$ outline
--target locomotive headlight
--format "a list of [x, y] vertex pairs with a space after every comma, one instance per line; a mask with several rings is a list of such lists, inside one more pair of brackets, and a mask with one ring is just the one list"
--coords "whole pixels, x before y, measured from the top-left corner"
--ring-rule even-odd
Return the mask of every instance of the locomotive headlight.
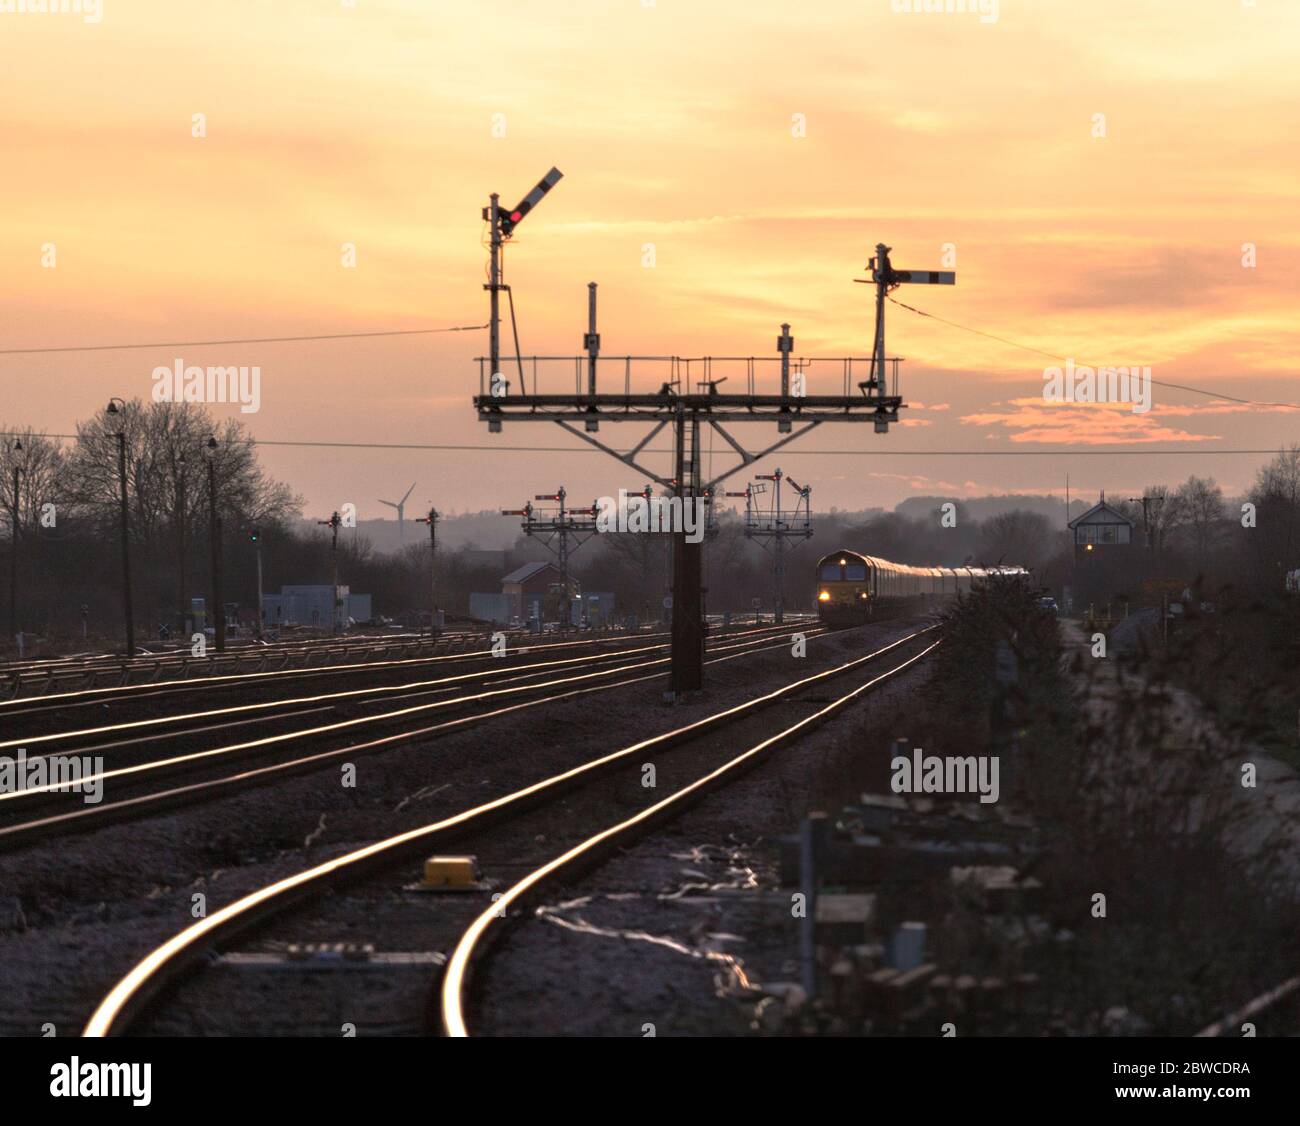
[[830, 600], [831, 596], [829, 590], [821, 590], [818, 595], [819, 601], [826, 602]]
[[865, 591], [860, 592], [859, 596], [861, 599], [865, 599], [868, 597], [868, 593]]

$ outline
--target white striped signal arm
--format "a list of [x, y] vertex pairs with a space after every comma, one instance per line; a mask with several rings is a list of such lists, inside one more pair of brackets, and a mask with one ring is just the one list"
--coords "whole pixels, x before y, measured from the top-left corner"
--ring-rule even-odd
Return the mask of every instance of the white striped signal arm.
[[[562, 177], [562, 173], [557, 168], [553, 167], [549, 171], [516, 207], [512, 213], [513, 222], [518, 222], [531, 211]], [[514, 213], [518, 213], [519, 219], [513, 219]]]
[[955, 271], [891, 270], [891, 280], [895, 282], [906, 283], [939, 284], [954, 285], [956, 278]]

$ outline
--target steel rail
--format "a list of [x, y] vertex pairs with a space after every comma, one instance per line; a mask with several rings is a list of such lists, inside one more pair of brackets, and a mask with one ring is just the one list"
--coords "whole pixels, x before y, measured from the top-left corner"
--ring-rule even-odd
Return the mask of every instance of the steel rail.
[[[383, 685], [223, 707], [194, 712], [184, 712], [41, 735], [30, 735], [0, 741], [0, 750], [49, 743], [68, 743], [83, 738], [112, 733], [163, 727], [195, 721], [330, 702], [342, 702], [364, 696], [380, 697], [401, 692], [455, 684], [459, 682], [482, 680], [504, 671], [489, 668], [430, 680], [416, 681], [395, 685]], [[590, 655], [585, 655], [520, 666], [535, 671], [589, 663]], [[610, 656], [616, 660], [631, 655], [665, 650], [668, 646], [661, 644], [618, 651]]]
[[[605, 653], [476, 670], [472, 672], [395, 685], [383, 685], [185, 713], [173, 714], [48, 734], [18, 737], [0, 742], [0, 751], [12, 748], [27, 749], [35, 745], [58, 744], [58, 750], [43, 750], [38, 758], [75, 749], [64, 745], [89, 737], [150, 729], [244, 715], [254, 712], [275, 713], [256, 718], [271, 719], [286, 718], [279, 713], [321, 704], [384, 702], [386, 696], [399, 698], [433, 694], [440, 689], [452, 690], [457, 684], [469, 681], [492, 684], [531, 679], [545, 672], [571, 666], [615, 663], [637, 655], [665, 651], [669, 645], [664, 643]], [[770, 627], [731, 636], [730, 641], [755, 640], [785, 631], [789, 627]], [[194, 731], [217, 728], [224, 725], [211, 724], [206, 727], [146, 736], [133, 742], [143, 744]], [[78, 753], [133, 745], [131, 740], [120, 740], [113, 743], [75, 747]], [[467, 696], [439, 703], [444, 707], [462, 701], [473, 702], [481, 696]], [[547, 683], [516, 688], [520, 691], [546, 687]], [[14, 795], [0, 793], [0, 802]], [[510, 672], [519, 675], [497, 679]], [[39, 788], [32, 788], [24, 793], [40, 792]]]
[[[763, 695], [663, 733], [639, 741], [453, 815], [373, 843], [257, 889], [189, 926], [146, 955], [106, 994], [89, 1019], [81, 1035], [88, 1037], [118, 1036], [149, 1001], [203, 957], [204, 953], [301, 899], [381, 865], [390, 864], [435, 842], [549, 799], [577, 784], [623, 765], [649, 748], [670, 748], [746, 716], [813, 685], [845, 674], [939, 627], [930, 626], [907, 635], [859, 658], [795, 681]], [[710, 663], [745, 655], [735, 654]]]
[[[164, 680], [157, 679], [112, 685], [93, 685], [72, 691], [22, 696], [15, 694], [0, 702], [0, 715], [11, 712], [27, 716], [56, 709], [51, 702], [127, 694], [133, 699], [144, 699], [176, 693], [183, 694], [204, 686], [237, 687], [242, 683], [349, 673], [359, 670], [382, 671], [401, 666], [479, 660], [492, 655], [490, 649], [435, 652], [438, 645], [449, 639], [445, 633], [422, 655], [374, 661], [367, 658], [350, 664], [313, 666], [307, 663], [270, 669], [261, 668], [245, 672], [237, 671], [243, 659], [232, 654], [227, 661], [219, 655], [204, 658], [209, 673], [213, 673], [219, 663], [235, 661], [235, 669], [192, 679], [186, 675]], [[667, 636], [669, 631], [603, 632], [597, 637], [549, 642], [527, 640], [534, 636], [513, 630], [500, 631], [514, 640], [514, 652], [536, 652], [604, 646], [615, 647]], [[383, 644], [359, 647], [341, 643], [337, 651], [346, 657], [350, 653], [384, 653], [396, 647], [401, 653], [413, 648], [418, 653], [424, 643], [418, 641], [414, 646]], [[457, 643], [485, 637], [482, 633], [451, 636], [450, 640]], [[281, 652], [269, 649], [252, 651], [254, 656], [261, 652], [263, 659]], [[59, 706], [89, 706], [101, 700], [91, 698], [79, 704]], [[791, 615], [794, 621], [812, 619], [814, 615]], [[199, 659], [187, 657], [181, 659], [182, 667]], [[54, 679], [47, 674], [43, 683], [48, 690]], [[156, 673], [159, 660], [152, 663]]]
[[[340, 648], [368, 643], [372, 645], [389, 644], [414, 640], [427, 642], [430, 638], [427, 633], [406, 632], [393, 634], [356, 634], [346, 638], [330, 637], [283, 640], [278, 642], [230, 641], [227, 646], [227, 655], [234, 656], [265, 652], [299, 651]], [[0, 662], [0, 675], [27, 669], [39, 670], [51, 667], [87, 667], [96, 663], [146, 662], [150, 660], [183, 657], [187, 646], [186, 642], [179, 640], [175, 646], [155, 651], [148, 650], [142, 645], [138, 646], [139, 654], [129, 658], [122, 654], [99, 652], [75, 654], [4, 661]], [[438, 638], [453, 636], [449, 631], [444, 631]]]
[[[660, 671], [613, 682], [577, 689], [416, 729], [409, 729], [390, 735], [212, 779], [89, 806], [66, 813], [46, 815], [0, 828], [0, 844], [26, 844], [70, 827], [94, 827], [128, 817], [157, 812], [176, 805], [212, 798], [271, 779], [309, 772], [343, 756], [365, 754], [521, 710], [595, 692], [607, 691], [664, 676]], [[81, 778], [79, 783], [151, 772], [155, 777], [205, 761], [215, 754], [280, 743], [349, 725], [344, 722], [164, 760], [157, 760]], [[769, 646], [770, 636], [723, 648], [741, 650], [706, 661], [709, 665], [787, 646], [785, 641]], [[514, 695], [556, 683], [569, 683], [667, 663], [668, 657], [619, 669], [490, 695]], [[22, 797], [47, 799], [70, 784], [52, 784], [0, 795], [0, 801]], [[433, 704], [347, 723], [378, 722], [390, 715], [430, 710]]]
[[0, 679], [6, 679], [15, 690], [26, 680], [67, 679], [109, 673], [124, 675], [139, 671], [157, 673], [161, 667], [183, 669], [190, 664], [202, 660], [210, 664], [225, 663], [242, 664], [249, 660], [275, 656], [308, 658], [322, 654], [328, 656], [341, 653], [429, 647], [483, 635], [479, 633], [444, 633], [432, 639], [426, 635], [404, 634], [388, 636], [364, 635], [342, 640], [323, 639], [318, 642], [281, 644], [277, 643], [230, 645], [222, 652], [213, 651], [200, 659], [188, 651], [188, 643], [158, 652], [143, 651], [133, 657], [104, 653], [62, 658], [48, 658], [22, 662], [13, 661], [0, 663]]
[[476, 917], [461, 937], [446, 965], [440, 992], [440, 1010], [444, 1034], [455, 1037], [469, 1036], [464, 1016], [464, 1001], [471, 963], [485, 951], [484, 939], [494, 920], [504, 918], [510, 906], [520, 902], [559, 872], [583, 862], [592, 864], [609, 851], [647, 833], [684, 810], [686, 806], [732, 780], [737, 775], [754, 767], [765, 755], [828, 720], [866, 692], [917, 663], [939, 646], [937, 640], [895, 667], [868, 680], [822, 708], [751, 747], [640, 812], [597, 833], [531, 872], [497, 897], [493, 905]]
[[1240, 1034], [1242, 1024], [1266, 1012], [1285, 1000], [1300, 995], [1300, 975], [1290, 978], [1252, 1000], [1240, 1008], [1196, 1033], [1196, 1038], [1212, 1038], [1231, 1035], [1235, 1036]]
[[[344, 674], [356, 671], [380, 671], [407, 666], [488, 659], [493, 656], [491, 648], [469, 652], [434, 654], [377, 662], [364, 662], [316, 668], [301, 667], [207, 676], [171, 682], [112, 685], [35, 697], [16, 697], [0, 702], [0, 718], [11, 711], [22, 714], [53, 710], [52, 705], [87, 697], [109, 697], [124, 693], [134, 693], [138, 699], [175, 693], [182, 694], [208, 687], [240, 687], [249, 682], [273, 682], [282, 678], [297, 678]], [[515, 652], [525, 649], [530, 653], [558, 649], [592, 646], [632, 640], [640, 641], [668, 635], [666, 630], [656, 633], [625, 635], [561, 642], [517, 646]], [[96, 699], [88, 703], [101, 703], [107, 701]]]

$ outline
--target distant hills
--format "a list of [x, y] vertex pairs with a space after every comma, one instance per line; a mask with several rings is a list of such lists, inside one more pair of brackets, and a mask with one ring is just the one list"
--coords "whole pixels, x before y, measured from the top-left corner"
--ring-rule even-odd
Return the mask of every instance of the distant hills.
[[[927, 518], [945, 502], [955, 501], [970, 519], [981, 522], [1015, 510], [1041, 514], [1064, 528], [1067, 521], [1064, 498], [1045, 495], [1008, 494], [1004, 495], [962, 498], [950, 496], [924, 496], [907, 498], [895, 507], [895, 512], [912, 519]], [[1079, 516], [1096, 503], [1096, 497], [1071, 497], [1069, 520]]]
[[[507, 516], [489, 510], [476, 513], [441, 516], [437, 525], [437, 536], [440, 550], [455, 551], [468, 546], [491, 550], [512, 548], [519, 534], [520, 518]], [[340, 535], [354, 534], [369, 540], [375, 551], [390, 553], [398, 551], [401, 545], [397, 519], [392, 518], [359, 519], [354, 533], [344, 528]], [[414, 522], [413, 517], [423, 518], [425, 512], [408, 503], [404, 542], [427, 544], [429, 536], [428, 524]], [[306, 519], [304, 524], [315, 527], [316, 519]]]
[[[893, 511], [911, 519], [926, 519], [945, 502], [956, 501], [970, 520], [983, 521], [1013, 510], [1019, 510], [1042, 514], [1063, 527], [1066, 520], [1063, 498], [1044, 495], [1007, 495], [964, 498], [937, 495], [912, 497], [899, 503]], [[486, 510], [479, 512], [443, 516], [438, 522], [438, 542], [441, 549], [454, 552], [466, 546], [494, 552], [514, 548], [519, 537], [520, 518]], [[342, 535], [354, 534], [369, 540], [374, 550], [385, 553], [397, 552], [401, 544], [396, 518], [359, 519], [355, 533], [345, 530]], [[414, 522], [413, 517], [422, 517], [424, 513], [408, 505], [405, 542], [425, 544], [428, 539], [428, 525]], [[814, 513], [814, 519], [819, 515], [834, 515], [843, 519], [864, 519], [884, 512], [879, 506], [860, 510], [834, 509], [829, 513]], [[1085, 497], [1071, 501], [1071, 518], [1080, 515], [1095, 503], [1095, 498]], [[304, 524], [315, 528], [316, 519], [305, 519]]]

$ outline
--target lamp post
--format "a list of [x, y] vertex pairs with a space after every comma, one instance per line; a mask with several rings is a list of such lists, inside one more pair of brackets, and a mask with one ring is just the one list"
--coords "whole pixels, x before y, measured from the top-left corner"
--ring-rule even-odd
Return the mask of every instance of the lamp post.
[[437, 607], [437, 567], [436, 544], [436, 525], [441, 515], [432, 506], [427, 516], [420, 521], [428, 524], [430, 529], [431, 567], [431, 608], [430, 633], [431, 637], [436, 637], [438, 632]]
[[263, 638], [264, 622], [263, 579], [260, 527], [254, 526], [249, 531], [249, 538], [255, 547], [256, 561], [257, 605], [257, 613], [256, 636], [259, 641]]
[[216, 437], [210, 437], [206, 445], [210, 509], [210, 530], [212, 573], [212, 594], [216, 652], [225, 652], [226, 629], [223, 600], [221, 565], [220, 523], [216, 477], [216, 464], [218, 445]]
[[428, 517], [430, 530], [431, 564], [431, 637], [436, 637], [439, 629], [437, 601], [437, 580], [436, 527], [439, 518], [439, 514], [436, 509], [431, 507]]
[[132, 600], [129, 542], [129, 514], [126, 466], [125, 401], [116, 397], [111, 399], [106, 409], [108, 415], [116, 416], [119, 428], [117, 432], [121, 530], [121, 544], [123, 575], [123, 607], [126, 631], [126, 651], [128, 659], [134, 656], [135, 640]]
[[[10, 635], [17, 639], [19, 632], [17, 612], [17, 568], [20, 513], [20, 470], [16, 458], [13, 470], [13, 491], [11, 532], [9, 629]], [[16, 453], [22, 453], [24, 448], [20, 439], [15, 439], [12, 449]]]
[[187, 613], [186, 584], [186, 531], [187, 509], [187, 460], [183, 452], [178, 457], [179, 473], [177, 480], [177, 517], [178, 549], [178, 595], [179, 631], [183, 634], [186, 630]]

